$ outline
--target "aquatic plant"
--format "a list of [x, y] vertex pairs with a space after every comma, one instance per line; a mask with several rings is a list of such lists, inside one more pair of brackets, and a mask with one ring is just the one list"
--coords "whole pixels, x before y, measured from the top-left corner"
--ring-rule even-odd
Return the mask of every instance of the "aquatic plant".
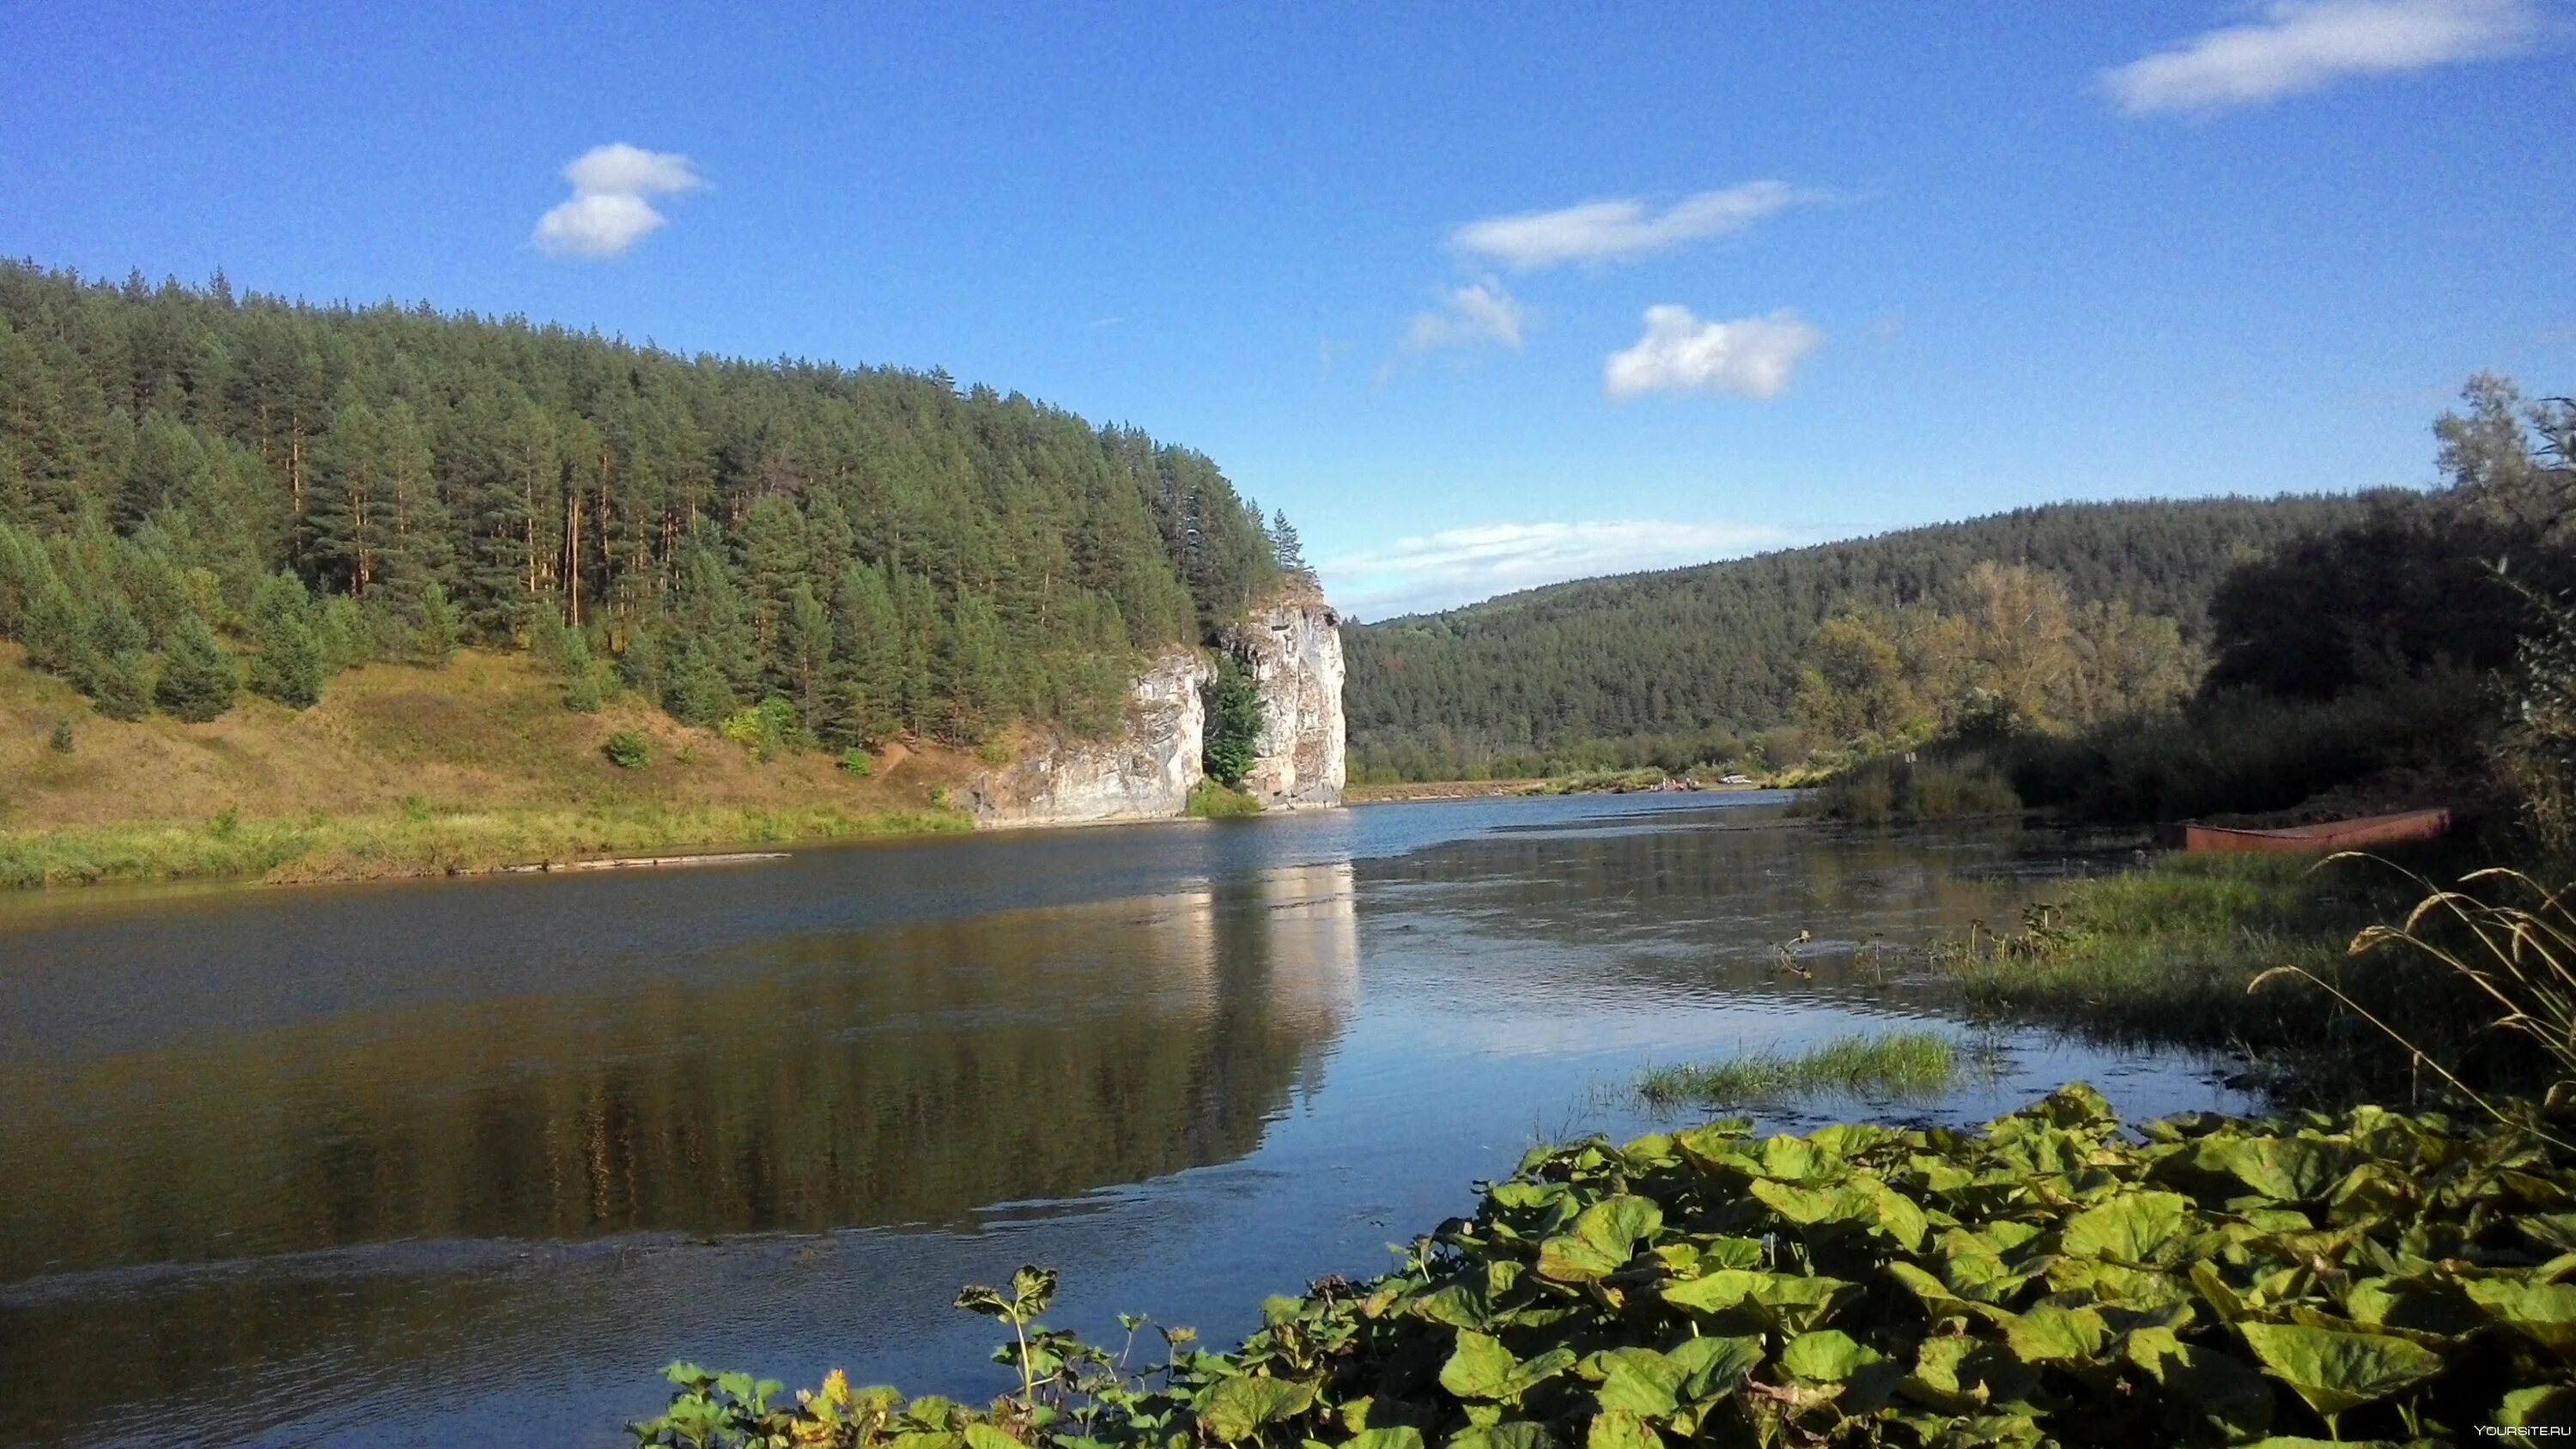
[[1949, 1036], [1928, 1031], [1845, 1036], [1800, 1053], [1758, 1052], [1710, 1065], [1685, 1064], [1654, 1068], [1640, 1077], [1635, 1090], [1650, 1105], [1667, 1108], [1688, 1104], [1715, 1106], [1748, 1105], [1798, 1097], [1837, 1095], [1859, 1098], [1922, 1099], [1949, 1088], [1970, 1064]]
[[2150, 1124], [2133, 1140], [2098, 1094], [2078, 1084], [1976, 1132], [1855, 1126], [1757, 1140], [1744, 1122], [1720, 1122], [1615, 1146], [1600, 1139], [1537, 1149], [1467, 1217], [1413, 1243], [1401, 1268], [1367, 1284], [1332, 1278], [1263, 1306], [1265, 1325], [1230, 1353], [1195, 1352], [1177, 1329], [1165, 1364], [1139, 1368], [1118, 1352], [1042, 1324], [1053, 1276], [1026, 1269], [1010, 1294], [970, 1288], [959, 1304], [1009, 1322], [1017, 1387], [982, 1408], [849, 1385], [838, 1373], [791, 1405], [771, 1402], [762, 1383], [675, 1365], [672, 1412], [634, 1428], [639, 1445], [966, 1449], [1334, 1445], [1346, 1449], [1654, 1449], [1667, 1442], [1726, 1444], [2032, 1445], [2300, 1444], [2319, 1434], [2420, 1442], [2576, 1419], [2576, 1160], [2524, 1120], [2474, 1124], [2374, 1109], [2255, 1125], [2205, 1115]]

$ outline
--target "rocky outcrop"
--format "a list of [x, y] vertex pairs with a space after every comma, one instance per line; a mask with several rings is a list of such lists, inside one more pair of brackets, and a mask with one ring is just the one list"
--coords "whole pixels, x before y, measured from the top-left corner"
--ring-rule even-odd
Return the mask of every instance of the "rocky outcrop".
[[1346, 733], [1342, 702], [1345, 669], [1336, 613], [1318, 596], [1289, 597], [1255, 612], [1228, 636], [1227, 643], [1258, 680], [1263, 709], [1262, 725], [1256, 738], [1257, 758], [1242, 786], [1271, 810], [1340, 806], [1346, 779]]
[[1201, 695], [1214, 670], [1196, 651], [1176, 651], [1158, 660], [1137, 680], [1128, 703], [1125, 728], [1119, 737], [1105, 742], [1046, 737], [1025, 744], [1011, 764], [981, 774], [969, 789], [966, 803], [979, 825], [997, 827], [1066, 824], [1176, 817], [1183, 813], [1189, 791], [1203, 778], [1204, 715]]
[[[984, 771], [968, 789], [965, 804], [980, 826], [1009, 827], [1170, 818], [1184, 814], [1190, 790], [1204, 778], [1205, 688], [1216, 676], [1212, 664], [1197, 651], [1176, 651], [1159, 659], [1135, 683], [1120, 736], [1100, 742], [1047, 734], [1023, 742], [1011, 764]], [[1336, 615], [1319, 597], [1301, 595], [1256, 610], [1220, 642], [1253, 673], [1263, 704], [1255, 760], [1242, 785], [1268, 809], [1327, 808], [1341, 804], [1346, 772], [1342, 695], [1344, 668]]]

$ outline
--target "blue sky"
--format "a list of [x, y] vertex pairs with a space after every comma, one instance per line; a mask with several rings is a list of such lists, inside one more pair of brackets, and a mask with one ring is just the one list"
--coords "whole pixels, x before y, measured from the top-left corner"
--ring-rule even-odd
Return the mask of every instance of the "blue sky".
[[551, 7], [545, 19], [471, 2], [436, 7], [20, 6], [0, 27], [0, 251], [119, 277], [130, 268], [323, 299], [396, 299], [565, 322], [685, 350], [938, 367], [1208, 451], [1251, 496], [1291, 512], [1338, 599], [1369, 618], [1573, 575], [1652, 567], [2061, 499], [2320, 489], [2432, 481], [2430, 421], [2473, 370], [2503, 370], [2543, 393], [2576, 389], [2576, 17], [2558, 0], [2343, 0], [1961, 9], [1906, 4], [1557, 6], [1217, 5]]

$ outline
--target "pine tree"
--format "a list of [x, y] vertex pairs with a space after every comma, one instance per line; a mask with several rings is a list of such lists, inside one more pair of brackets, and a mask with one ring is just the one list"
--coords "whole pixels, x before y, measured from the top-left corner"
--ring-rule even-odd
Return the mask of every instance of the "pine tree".
[[826, 718], [834, 633], [830, 612], [801, 577], [790, 586], [783, 623], [782, 652], [792, 699], [797, 706], [802, 727], [809, 732], [819, 731]]
[[420, 607], [421, 617], [416, 636], [415, 648], [422, 662], [435, 669], [444, 669], [452, 660], [458, 645], [459, 619], [442, 585], [434, 580], [424, 586]]
[[162, 708], [184, 721], [203, 723], [218, 718], [232, 707], [240, 683], [235, 663], [199, 615], [192, 611], [181, 616], [164, 651], [156, 697]]
[[896, 732], [903, 693], [902, 642], [896, 609], [883, 572], [869, 565], [853, 564], [843, 570], [835, 595], [833, 611], [834, 637], [827, 722], [818, 732], [832, 742], [847, 745], [872, 745]]
[[94, 656], [89, 675], [83, 686], [101, 715], [126, 722], [143, 719], [151, 710], [154, 687], [149, 657], [139, 650], [128, 649]]
[[294, 575], [280, 572], [263, 585], [253, 608], [253, 628], [256, 645], [250, 685], [257, 693], [295, 708], [308, 708], [319, 701], [328, 666], [313, 626], [311, 604], [303, 584]]

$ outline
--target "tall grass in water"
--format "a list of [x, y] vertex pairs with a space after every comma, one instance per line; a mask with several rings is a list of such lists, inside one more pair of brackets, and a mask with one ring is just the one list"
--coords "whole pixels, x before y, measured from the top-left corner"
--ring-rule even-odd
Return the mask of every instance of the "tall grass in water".
[[1844, 1036], [1807, 1052], [1792, 1054], [1763, 1052], [1715, 1064], [1670, 1066], [1650, 1070], [1637, 1083], [1638, 1096], [1655, 1107], [1740, 1105], [1827, 1094], [1861, 1098], [1923, 1099], [1948, 1090], [1964, 1072], [1968, 1060], [1951, 1039], [1935, 1032]]
[[[2322, 1102], [2403, 1099], [2439, 1085], [2445, 1075], [2481, 1090], [2529, 1090], [2543, 1064], [2526, 1034], [2492, 1030], [2501, 1009], [2495, 1000], [2427, 951], [2394, 949], [2403, 940], [2372, 924], [2407, 917], [2425, 888], [2417, 877], [2339, 857], [2317, 865], [2291, 856], [2170, 856], [2144, 871], [2074, 883], [2057, 911], [2019, 931], [1977, 932], [1936, 951], [1971, 1008], [1983, 1015], [2049, 1021], [2090, 1040], [2123, 1045], [2179, 1045], [2234, 1054], [2253, 1063], [2292, 1099]], [[2475, 938], [2437, 935], [2417, 916], [2416, 934], [2455, 952]], [[2400, 1044], [2373, 1022], [2403, 1022], [2409, 1039]], [[2323, 991], [2289, 989], [2284, 977], [2316, 981]]]
[[1816, 803], [1817, 812], [1831, 818], [1864, 824], [1940, 820], [2017, 811], [2023, 803], [2010, 782], [1978, 753], [1907, 760], [1884, 756], [1865, 761], [1835, 776], [1823, 788]]

